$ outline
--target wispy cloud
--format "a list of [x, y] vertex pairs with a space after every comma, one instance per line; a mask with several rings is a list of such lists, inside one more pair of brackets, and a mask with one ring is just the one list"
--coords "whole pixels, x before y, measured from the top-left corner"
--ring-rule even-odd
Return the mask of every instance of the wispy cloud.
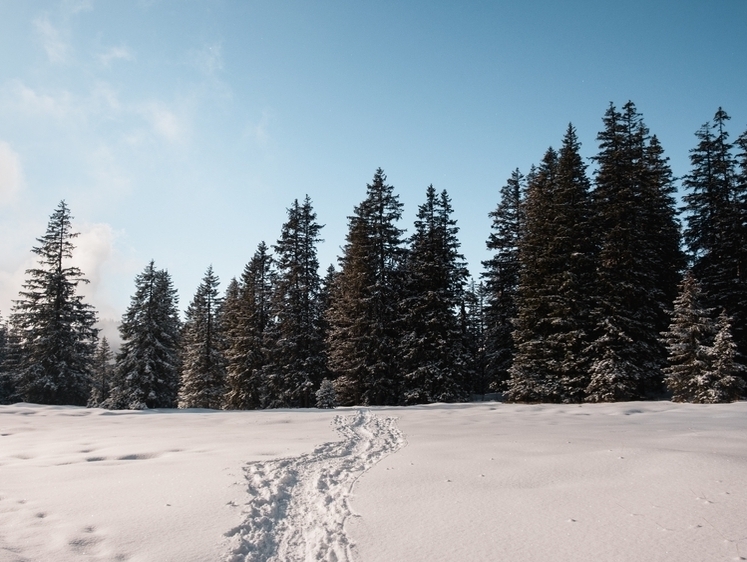
[[223, 69], [222, 45], [219, 43], [214, 43], [209, 45], [205, 45], [202, 49], [192, 50], [189, 53], [192, 64], [201, 71], [206, 74], [211, 75], [218, 71]]
[[59, 64], [68, 62], [71, 57], [72, 50], [69, 44], [64, 38], [62, 32], [52, 24], [47, 16], [42, 16], [34, 21], [35, 30], [51, 63]]
[[185, 140], [187, 129], [185, 122], [177, 114], [164, 104], [160, 102], [151, 102], [142, 106], [141, 112], [151, 124], [153, 131], [163, 138], [171, 142], [177, 142]]
[[59, 118], [63, 118], [69, 115], [73, 110], [72, 97], [70, 93], [65, 91], [60, 92], [55, 95], [39, 92], [19, 81], [14, 81], [11, 85], [10, 91], [11, 97], [10, 102], [14, 105], [16, 109], [24, 113], [39, 116], [51, 116]]
[[64, 13], [71, 14], [75, 14], [81, 12], [89, 11], [93, 10], [93, 0], [62, 0], [62, 9]]
[[15, 197], [22, 187], [24, 182], [22, 168], [19, 156], [11, 147], [7, 142], [0, 141], [0, 207], [4, 206], [13, 201]]
[[269, 126], [271, 120], [271, 116], [269, 110], [263, 110], [260, 118], [258, 122], [249, 124], [244, 132], [245, 136], [255, 141], [258, 145], [263, 147], [267, 146], [270, 140]]
[[97, 56], [103, 66], [109, 67], [113, 61], [121, 60], [128, 61], [134, 60], [134, 56], [130, 49], [125, 46], [120, 46], [116, 47], [112, 47]]

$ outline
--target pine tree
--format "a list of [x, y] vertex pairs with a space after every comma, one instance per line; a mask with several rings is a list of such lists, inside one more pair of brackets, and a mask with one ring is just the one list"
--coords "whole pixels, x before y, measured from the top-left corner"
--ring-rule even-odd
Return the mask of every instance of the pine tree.
[[486, 370], [485, 333], [485, 287], [483, 283], [475, 284], [474, 280], [469, 280], [464, 291], [459, 313], [459, 323], [461, 331], [461, 344], [465, 354], [466, 365], [465, 370], [465, 380], [466, 390], [472, 393], [483, 395], [491, 390]]
[[704, 124], [696, 133], [698, 144], [690, 153], [692, 169], [682, 182], [689, 192], [684, 196], [687, 225], [684, 234], [691, 256], [693, 270], [702, 284], [709, 306], [718, 309], [724, 309], [732, 319], [735, 338], [742, 363], [747, 355], [747, 204], [747, 139], [744, 135], [737, 140], [736, 145], [741, 151], [736, 158], [732, 155], [733, 145], [729, 142], [725, 124], [730, 118], [720, 107], [714, 117], [713, 122]]
[[222, 407], [225, 393], [225, 371], [224, 342], [221, 327], [221, 311], [222, 299], [218, 292], [219, 280], [210, 265], [186, 312], [186, 317], [182, 333], [182, 367], [181, 384], [178, 395], [178, 408], [210, 408], [217, 409]]
[[4, 335], [4, 348], [2, 352], [2, 363], [0, 363], [0, 404], [10, 404], [22, 401], [22, 397], [19, 395], [17, 385], [17, 378], [23, 355], [21, 348], [21, 338], [17, 329], [9, 322], [5, 322], [2, 327]]
[[559, 154], [550, 148], [529, 187], [526, 205], [526, 229], [519, 245], [522, 268], [520, 272], [518, 295], [518, 312], [514, 335], [517, 351], [510, 373], [508, 399], [515, 401], [579, 402], [583, 400], [588, 380], [588, 364], [584, 353], [589, 341], [594, 249], [590, 237], [589, 212], [589, 185], [574, 128], [569, 125]]
[[464, 286], [468, 274], [463, 257], [459, 252], [456, 221], [451, 218], [452, 209], [450, 199], [444, 190], [439, 196], [431, 184], [426, 191], [426, 202], [419, 207], [405, 267], [405, 283], [401, 308], [403, 334], [399, 343], [400, 364], [404, 381], [404, 400], [405, 404], [460, 401], [467, 398], [467, 372], [469, 360], [463, 345], [462, 329], [458, 315], [463, 302]]
[[397, 404], [400, 399], [401, 386], [397, 358], [399, 311], [397, 305], [401, 288], [401, 266], [405, 251], [402, 244], [402, 231], [395, 225], [401, 218], [402, 206], [392, 186], [386, 184], [386, 176], [379, 167], [367, 189], [367, 197], [354, 211], [354, 215], [349, 218], [349, 230], [343, 255], [340, 259], [341, 271], [333, 287], [331, 301], [327, 316], [329, 331], [327, 339], [330, 369], [336, 377], [335, 384], [341, 404]]
[[272, 320], [270, 308], [274, 283], [273, 260], [265, 243], [261, 242], [252, 258], [245, 268], [238, 286], [238, 301], [232, 305], [233, 297], [227, 298], [225, 326], [227, 371], [226, 380], [228, 390], [225, 399], [225, 409], [254, 409], [264, 407], [270, 402], [264, 373], [268, 360], [268, 329], [271, 325]]
[[679, 296], [675, 299], [670, 325], [667, 331], [663, 334], [669, 354], [669, 363], [664, 369], [666, 386], [672, 393], [672, 400], [676, 402], [691, 402], [698, 393], [698, 381], [702, 374], [709, 369], [710, 359], [710, 347], [714, 338], [715, 330], [711, 315], [712, 310], [704, 307], [702, 291], [692, 272], [688, 272], [681, 283]]
[[586, 391], [588, 401], [611, 401], [639, 399], [660, 389], [663, 380], [661, 370], [666, 362], [666, 350], [658, 335], [668, 326], [667, 312], [676, 293], [676, 284], [682, 265], [682, 257], [679, 250], [679, 228], [675, 214], [671, 173], [658, 141], [651, 137], [634, 105], [629, 101], [620, 114], [612, 104], [604, 117], [605, 129], [599, 133], [600, 151], [595, 159], [599, 166], [592, 195], [594, 222], [592, 237], [599, 245], [596, 287], [595, 339], [587, 350], [591, 379]]
[[117, 357], [115, 383], [110, 396], [104, 405], [111, 408], [143, 409], [148, 408], [175, 408], [179, 386], [179, 353], [181, 322], [179, 316], [177, 294], [167, 270], [157, 270], [152, 260], [135, 280], [136, 290], [124, 315], [119, 329], [122, 340], [122, 347]]
[[98, 407], [105, 403], [109, 396], [114, 371], [112, 361], [114, 357], [106, 337], [104, 337], [99, 341], [93, 361], [93, 370], [91, 396], [88, 401], [88, 407]]
[[508, 370], [513, 362], [515, 347], [512, 335], [514, 329], [512, 321], [517, 315], [516, 300], [519, 278], [519, 245], [524, 221], [522, 203], [525, 186], [524, 178], [517, 168], [500, 191], [501, 199], [496, 209], [488, 215], [493, 219], [491, 233], [487, 243], [488, 249], [495, 252], [491, 260], [483, 261], [486, 299], [485, 314], [485, 338], [486, 376], [492, 390], [502, 389], [508, 378]]
[[326, 378], [324, 378], [315, 394], [316, 400], [316, 407], [322, 409], [330, 409], [336, 407], [337, 403], [336, 392], [333, 382]]
[[71, 225], [72, 215], [63, 200], [51, 216], [45, 235], [37, 239], [40, 245], [31, 249], [39, 258], [37, 267], [26, 271], [28, 277], [14, 306], [11, 322], [19, 338], [20, 355], [16, 376], [17, 391], [24, 401], [48, 404], [86, 405], [91, 386], [92, 362], [97, 340], [96, 313], [77, 293], [79, 284], [88, 282], [79, 268], [69, 265], [75, 247], [72, 240], [79, 235], [73, 231]]
[[11, 372], [9, 359], [10, 353], [10, 339], [9, 329], [6, 323], [0, 315], [0, 404], [5, 404], [10, 403], [14, 394], [15, 386]]
[[716, 334], [714, 343], [710, 350], [710, 367], [703, 375], [699, 391], [696, 395], [694, 401], [702, 403], [736, 402], [745, 389], [745, 383], [743, 378], [745, 367], [735, 360], [737, 350], [731, 334], [731, 323], [729, 318], [723, 310], [716, 321]]
[[323, 225], [316, 223], [316, 214], [313, 210], [310, 199], [307, 195], [302, 205], [296, 200], [288, 211], [288, 221], [282, 226], [281, 236], [274, 248], [277, 267], [277, 277], [273, 293], [271, 310], [275, 321], [269, 333], [271, 351], [266, 371], [266, 376], [272, 407], [312, 407], [315, 403], [314, 394], [326, 373], [322, 327], [322, 312], [320, 300], [321, 282], [319, 275], [316, 245], [320, 242], [319, 233]]

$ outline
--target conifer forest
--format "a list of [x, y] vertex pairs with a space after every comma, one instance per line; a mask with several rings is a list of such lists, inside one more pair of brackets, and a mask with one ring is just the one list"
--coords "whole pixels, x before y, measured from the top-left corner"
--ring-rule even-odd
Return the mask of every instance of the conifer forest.
[[619, 108], [610, 103], [596, 139], [598, 151], [588, 164], [580, 155], [580, 141], [573, 126], [526, 171], [515, 170], [504, 183], [494, 210], [484, 218], [486, 243], [492, 255], [473, 278], [461, 253], [451, 194], [428, 185], [412, 228], [401, 224], [403, 206], [383, 170], [377, 169], [349, 218], [346, 239], [337, 266], [321, 273], [316, 249], [323, 232], [309, 196], [291, 202], [276, 242], [259, 244], [242, 272], [223, 286], [210, 266], [182, 314], [170, 274], [152, 261], [136, 276], [131, 300], [119, 326], [122, 345], [115, 354], [106, 338], [99, 338], [96, 310], [79, 294], [86, 273], [70, 264], [76, 248], [71, 209], [62, 200], [32, 251], [37, 257], [7, 319], [0, 318], [0, 403], [28, 402], [123, 409], [178, 408], [244, 409], [416, 404], [467, 401], [476, 395], [501, 392], [507, 401], [535, 403], [606, 402], [665, 398], [681, 402], [730, 402], [745, 397], [747, 356], [747, 131], [730, 141], [728, 114], [721, 109], [695, 132], [687, 175], [674, 178], [664, 149], [631, 101]]

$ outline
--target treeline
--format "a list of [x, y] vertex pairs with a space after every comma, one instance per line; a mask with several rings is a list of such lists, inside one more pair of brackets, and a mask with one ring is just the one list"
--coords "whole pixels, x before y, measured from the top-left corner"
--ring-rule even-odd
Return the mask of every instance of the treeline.
[[729, 117], [722, 109], [697, 131], [689, 174], [683, 178], [684, 208], [676, 208], [676, 183], [657, 137], [651, 134], [630, 101], [619, 110], [611, 104], [604, 117], [593, 177], [588, 175], [574, 127], [569, 126], [558, 150], [552, 148], [524, 175], [516, 169], [501, 190], [487, 244], [493, 257], [484, 263], [480, 283], [471, 280], [460, 247], [450, 196], [429, 185], [410, 236], [400, 226], [403, 205], [381, 169], [377, 170], [363, 200], [348, 218], [348, 232], [339, 265], [320, 276], [316, 249], [322, 230], [309, 198], [293, 201], [275, 245], [260, 243], [244, 271], [221, 292], [218, 278], [209, 267], [182, 320], [170, 275], [152, 262], [135, 279], [135, 291], [120, 327], [122, 346], [115, 358], [105, 338], [98, 340], [95, 311], [76, 292], [84, 274], [68, 264], [74, 250], [70, 211], [62, 201], [34, 251], [39, 257], [38, 267], [29, 271], [8, 323], [0, 321], [0, 400], [126, 408], [190, 407], [240, 409], [350, 405], [398, 405], [469, 400], [470, 395], [502, 391], [510, 401], [578, 403], [643, 399], [667, 395], [676, 401], [719, 402], [736, 400], [744, 393], [747, 350], [747, 131], [731, 144], [726, 128]]

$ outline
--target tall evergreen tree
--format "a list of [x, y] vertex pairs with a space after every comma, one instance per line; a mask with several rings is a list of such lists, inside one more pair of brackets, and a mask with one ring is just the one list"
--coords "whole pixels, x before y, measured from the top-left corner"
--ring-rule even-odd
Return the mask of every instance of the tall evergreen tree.
[[281, 235], [274, 248], [277, 267], [277, 278], [273, 294], [271, 311], [275, 321], [270, 332], [270, 359], [266, 369], [272, 407], [312, 407], [315, 403], [315, 393], [326, 373], [322, 327], [322, 314], [320, 298], [321, 286], [316, 246], [321, 240], [319, 236], [322, 226], [317, 223], [310, 198], [307, 195], [302, 205], [296, 200], [288, 211], [288, 219], [282, 228]]
[[179, 386], [179, 353], [181, 322], [179, 316], [177, 294], [167, 270], [157, 270], [152, 260], [135, 280], [136, 290], [124, 315], [119, 329], [123, 344], [117, 357], [115, 383], [106, 405], [112, 408], [142, 409], [147, 408], [175, 408]]
[[741, 362], [747, 361], [747, 205], [747, 139], [744, 135], [737, 140], [737, 147], [740, 151], [736, 158], [732, 153], [734, 146], [729, 142], [726, 127], [729, 116], [720, 107], [712, 122], [704, 124], [696, 133], [698, 145], [690, 151], [691, 171], [684, 179], [684, 185], [689, 192], [684, 196], [687, 225], [684, 234], [691, 256], [693, 271], [700, 281], [709, 306], [718, 309], [724, 309], [733, 321], [733, 328]]
[[114, 370], [112, 361], [114, 357], [106, 337], [102, 337], [99, 341], [93, 360], [93, 370], [91, 395], [88, 402], [88, 407], [98, 407], [104, 404], [108, 398], [110, 393]]
[[181, 384], [178, 395], [178, 407], [183, 408], [222, 408], [225, 391], [225, 370], [224, 341], [221, 326], [221, 306], [223, 301], [218, 292], [219, 280], [210, 265], [188, 308], [182, 333], [182, 362]]
[[588, 365], [584, 353], [589, 341], [594, 248], [591, 242], [589, 218], [590, 209], [589, 186], [574, 127], [569, 125], [559, 154], [549, 149], [529, 188], [526, 205], [526, 229], [519, 245], [522, 268], [520, 272], [515, 338], [517, 349], [509, 383], [508, 399], [518, 401], [579, 402], [583, 400], [588, 380]]
[[15, 389], [14, 379], [11, 373], [9, 357], [9, 353], [11, 344], [9, 340], [10, 336], [7, 324], [0, 315], [0, 404], [10, 403]]
[[737, 349], [731, 334], [731, 321], [723, 309], [716, 322], [716, 334], [713, 345], [710, 350], [710, 356], [711, 362], [710, 367], [703, 375], [702, 379], [701, 390], [696, 397], [695, 401], [705, 403], [731, 402], [739, 400], [740, 395], [744, 394], [745, 386], [744, 375], [745, 369], [744, 365], [736, 361]]
[[658, 335], [668, 326], [667, 312], [676, 293], [676, 282], [683, 263], [679, 247], [679, 229], [675, 213], [671, 173], [658, 141], [652, 139], [633, 103], [629, 101], [619, 113], [612, 104], [604, 117], [604, 130], [599, 133], [600, 151], [595, 159], [599, 166], [592, 195], [594, 220], [593, 238], [600, 244], [597, 262], [595, 340], [588, 349], [591, 379], [586, 392], [589, 401], [609, 401], [637, 399], [661, 388], [663, 367], [666, 361], [666, 350]]
[[741, 375], [745, 367], [735, 361], [736, 347], [732, 338], [729, 318], [723, 310], [715, 322], [711, 317], [712, 309], [705, 308], [703, 302], [705, 296], [694, 276], [689, 271], [681, 285], [680, 293], [675, 301], [671, 324], [664, 336], [669, 352], [669, 364], [665, 369], [667, 386], [672, 393], [672, 400], [678, 402], [712, 403], [736, 401], [745, 387]]
[[251, 260], [245, 267], [238, 288], [238, 299], [234, 303], [234, 296], [227, 297], [224, 323], [226, 342], [226, 372], [227, 392], [224, 406], [228, 409], [254, 409], [265, 407], [270, 401], [264, 375], [268, 360], [268, 330], [272, 322], [271, 304], [274, 281], [273, 260], [265, 243], [261, 242]]
[[508, 378], [508, 369], [512, 366], [515, 349], [512, 333], [514, 329], [512, 321], [517, 316], [516, 299], [520, 272], [519, 247], [523, 225], [523, 213], [522, 202], [525, 185], [524, 177], [517, 168], [500, 191], [501, 199], [496, 209], [488, 215], [492, 218], [492, 231], [487, 242], [487, 248], [495, 253], [491, 259], [483, 262], [486, 301], [485, 312], [485, 340], [486, 376], [491, 388], [495, 390], [501, 390]]
[[463, 343], [459, 314], [463, 302], [464, 286], [468, 274], [463, 256], [459, 252], [456, 221], [451, 218], [452, 209], [450, 199], [445, 190], [439, 195], [430, 184], [426, 191], [426, 201], [419, 208], [405, 267], [405, 283], [401, 308], [403, 334], [399, 343], [400, 364], [404, 381], [404, 400], [405, 404], [460, 401], [467, 397], [467, 372], [469, 361]]
[[396, 351], [399, 338], [399, 311], [397, 305], [401, 288], [401, 266], [405, 251], [402, 244], [402, 231], [396, 225], [401, 218], [402, 206], [392, 187], [387, 184], [384, 172], [378, 168], [371, 184], [367, 184], [367, 196], [349, 219], [349, 230], [343, 255], [340, 259], [341, 271], [333, 287], [331, 305], [328, 311], [329, 332], [327, 338], [330, 369], [336, 377], [337, 397], [341, 404], [397, 404], [400, 399], [401, 386]]
[[680, 292], [675, 301], [669, 328], [663, 335], [669, 353], [668, 364], [664, 369], [666, 386], [672, 393], [672, 400], [676, 402], [691, 402], [698, 392], [698, 381], [702, 374], [709, 369], [710, 357], [710, 350], [715, 334], [715, 329], [711, 317], [712, 309], [705, 308], [701, 287], [691, 272], [687, 272], [681, 284]]
[[466, 285], [460, 305], [459, 318], [462, 346], [466, 355], [466, 388], [468, 392], [483, 395], [492, 390], [486, 369], [485, 332], [485, 287], [483, 283], [475, 284], [474, 280], [469, 280]]
[[48, 404], [86, 405], [90, 393], [92, 362], [97, 340], [96, 312], [77, 292], [79, 284], [88, 283], [80, 269], [69, 264], [75, 247], [72, 241], [79, 234], [72, 231], [72, 215], [63, 200], [51, 216], [45, 235], [37, 239], [40, 245], [31, 249], [39, 258], [37, 267], [26, 271], [28, 277], [14, 306], [11, 322], [19, 337], [20, 355], [16, 376], [17, 390], [24, 401]]

